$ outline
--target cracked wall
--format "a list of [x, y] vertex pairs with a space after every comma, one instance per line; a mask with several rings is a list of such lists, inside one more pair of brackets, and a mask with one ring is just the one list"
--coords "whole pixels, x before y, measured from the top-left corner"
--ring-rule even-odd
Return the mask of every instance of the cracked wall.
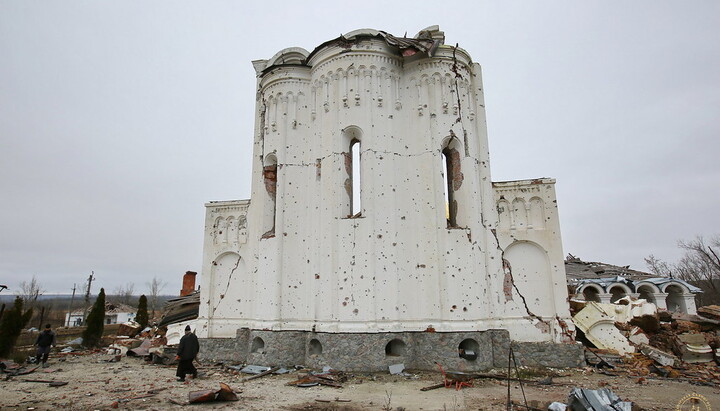
[[[548, 270], [533, 272], [523, 268], [522, 261], [536, 263], [537, 256], [517, 247], [507, 250], [506, 231], [551, 226], [546, 207], [555, 197], [508, 198], [506, 208], [527, 209], [526, 217], [505, 218], [491, 181], [481, 71], [463, 49], [440, 44], [432, 53], [401, 53], [381, 37], [362, 34], [343, 44], [328, 43], [311, 53], [296, 48], [284, 50], [268, 61], [254, 61], [258, 76], [258, 86], [253, 169], [252, 202], [244, 203], [245, 215], [220, 217], [219, 206], [208, 204], [202, 296], [207, 306], [200, 314], [208, 336], [231, 336], [238, 327], [274, 330], [314, 330], [320, 332], [346, 332], [455, 331], [503, 328], [522, 341], [547, 341], [556, 338], [553, 330], [527, 326], [567, 315], [555, 305], [543, 303], [543, 296], [532, 289], [557, 291], [554, 253]], [[245, 241], [219, 242], [217, 221], [228, 224], [231, 217], [235, 226], [244, 221], [243, 235], [231, 234]], [[352, 213], [354, 168], [359, 168], [363, 212]], [[453, 223], [448, 225], [444, 190], [451, 190]], [[353, 160], [350, 149], [354, 140], [362, 141], [359, 159]], [[550, 236], [540, 247], [544, 252], [558, 246]], [[504, 252], [514, 270], [511, 277], [503, 268]], [[442, 175], [445, 158], [449, 175]]]

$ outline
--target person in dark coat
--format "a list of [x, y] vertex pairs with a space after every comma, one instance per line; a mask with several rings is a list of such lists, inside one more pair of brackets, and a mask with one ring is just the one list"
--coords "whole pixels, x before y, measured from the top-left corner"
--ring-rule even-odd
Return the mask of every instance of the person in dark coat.
[[191, 332], [190, 326], [189, 325], [185, 327], [185, 335], [182, 337], [178, 346], [178, 351], [175, 358], [179, 361], [176, 375], [177, 375], [179, 381], [185, 381], [186, 374], [192, 374], [193, 378], [197, 378], [197, 370], [193, 364], [193, 362], [199, 351], [199, 342], [197, 336]]
[[42, 363], [42, 367], [46, 369], [49, 355], [51, 348], [56, 345], [56, 334], [52, 330], [50, 324], [46, 324], [45, 328], [38, 336], [34, 345], [37, 346], [37, 359], [38, 363]]

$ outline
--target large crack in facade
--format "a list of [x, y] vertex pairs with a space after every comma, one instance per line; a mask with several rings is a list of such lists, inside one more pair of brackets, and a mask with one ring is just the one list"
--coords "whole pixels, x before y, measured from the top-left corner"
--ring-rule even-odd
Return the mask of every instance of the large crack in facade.
[[[221, 294], [219, 294], [217, 304], [213, 308], [212, 313], [213, 315], [225, 297], [229, 288], [233, 275], [239, 266], [241, 260], [241, 256], [238, 255], [235, 265], [228, 275], [228, 280], [226, 284], [224, 292]], [[213, 265], [217, 267], [217, 262], [213, 260]]]
[[549, 328], [551, 325], [548, 321], [537, 315], [530, 310], [525, 297], [520, 291], [515, 283], [510, 262], [505, 257], [505, 251], [500, 245], [496, 229], [490, 229], [496, 242], [497, 248], [501, 253], [501, 257], [503, 264], [503, 270], [506, 277], [504, 281], [504, 288], [506, 300], [507, 301], [513, 300], [511, 295], [509, 295], [507, 285], [509, 283], [521, 299], [526, 312], [528, 316], [539, 321]]

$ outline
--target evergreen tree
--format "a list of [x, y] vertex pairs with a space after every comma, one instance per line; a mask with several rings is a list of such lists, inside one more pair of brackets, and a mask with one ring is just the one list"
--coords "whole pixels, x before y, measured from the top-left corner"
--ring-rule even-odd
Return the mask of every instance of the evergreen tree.
[[135, 321], [139, 323], [142, 329], [146, 327], [149, 321], [147, 307], [147, 298], [144, 294], [140, 296], [138, 304], [138, 310], [135, 319]]
[[23, 299], [18, 296], [15, 300], [12, 308], [5, 312], [0, 323], [0, 357], [6, 357], [12, 350], [23, 328], [30, 320], [32, 316], [32, 308], [23, 313]]
[[94, 347], [98, 345], [103, 334], [104, 329], [105, 311], [105, 295], [104, 288], [101, 288], [100, 292], [86, 320], [86, 328], [83, 332], [82, 338], [84, 347]]

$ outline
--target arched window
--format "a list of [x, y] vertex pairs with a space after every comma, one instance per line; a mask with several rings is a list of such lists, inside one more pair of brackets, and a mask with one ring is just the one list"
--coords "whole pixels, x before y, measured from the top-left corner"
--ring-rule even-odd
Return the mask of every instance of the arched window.
[[441, 151], [442, 157], [442, 164], [443, 174], [445, 182], [444, 187], [444, 195], [447, 224], [447, 228], [454, 228], [459, 226], [457, 221], [458, 213], [458, 204], [456, 194], [462, 183], [463, 179], [463, 175], [461, 171], [459, 144], [455, 138], [451, 138]]
[[363, 211], [362, 202], [362, 153], [361, 148], [362, 130], [356, 126], [349, 126], [342, 130], [343, 140], [343, 150], [345, 166], [344, 187], [346, 195], [346, 201], [342, 201], [342, 216], [347, 218], [360, 217]]
[[351, 160], [351, 168], [352, 194], [350, 199], [351, 209], [351, 215], [356, 216], [361, 215], [362, 209], [361, 186], [361, 166], [360, 168], [361, 160], [361, 144], [359, 140], [353, 139], [350, 146]]
[[686, 304], [684, 299], [682, 295], [684, 290], [678, 285], [673, 284], [666, 286], [665, 291], [667, 293], [666, 300], [666, 306], [668, 311], [673, 311], [677, 312], [686, 313], [687, 311]]
[[266, 231], [263, 235], [263, 238], [275, 237], [276, 202], [277, 178], [277, 160], [275, 156], [271, 154], [265, 160], [263, 170], [263, 178], [266, 191], [266, 198], [263, 219], [263, 226]]
[[583, 294], [585, 301], [591, 302], [589, 301], [597, 302], [601, 302], [599, 295], [599, 291], [596, 288], [592, 287], [586, 287], [583, 291], [582, 295]]
[[610, 295], [611, 293], [611, 298], [610, 303], [615, 303], [619, 300], [627, 296], [627, 293], [625, 289], [619, 286], [612, 286], [609, 291]]

